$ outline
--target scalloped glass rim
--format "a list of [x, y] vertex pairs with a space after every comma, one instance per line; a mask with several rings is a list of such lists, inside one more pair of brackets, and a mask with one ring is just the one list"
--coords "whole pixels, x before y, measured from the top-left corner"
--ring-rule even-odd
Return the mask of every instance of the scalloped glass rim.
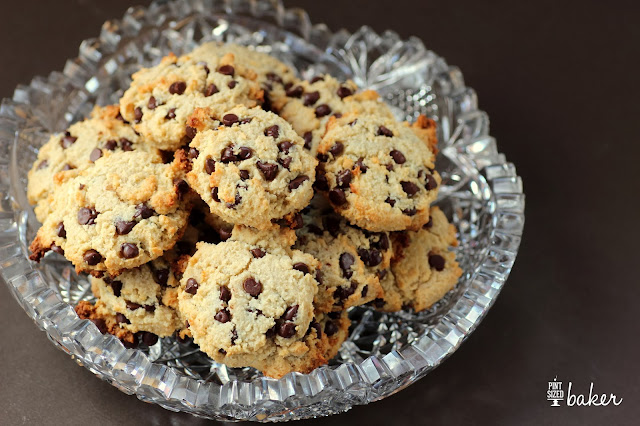
[[[507, 278], [517, 253], [524, 224], [524, 199], [522, 183], [513, 166], [499, 153], [494, 139], [489, 136], [488, 115], [478, 109], [475, 91], [465, 87], [461, 72], [424, 47], [419, 39], [402, 40], [390, 30], [379, 36], [365, 26], [352, 35], [344, 30], [333, 33], [323, 25], [312, 25], [304, 10], [284, 8], [280, 1], [219, 0], [182, 0], [173, 2], [157, 1], [147, 8], [131, 7], [122, 20], [106, 21], [98, 38], [83, 41], [78, 58], [68, 61], [63, 72], [34, 78], [29, 86], [17, 86], [12, 100], [4, 99], [0, 108], [0, 274], [17, 301], [56, 346], [73, 356], [77, 362], [126, 393], [169, 409], [214, 419], [235, 420], [278, 421], [327, 415], [346, 411], [352, 406], [382, 399], [410, 385], [444, 361], [477, 326], [495, 300]], [[444, 179], [440, 203], [459, 229], [461, 244], [458, 254], [465, 272], [460, 284], [430, 311], [416, 315], [409, 312], [385, 315], [361, 307], [350, 312], [356, 326], [336, 361], [309, 374], [292, 373], [277, 381], [257, 374], [235, 375], [223, 368], [215, 371], [215, 381], [198, 379], [188, 369], [160, 363], [153, 347], [144, 351], [127, 349], [113, 336], [101, 335], [91, 322], [79, 319], [67, 301], [85, 296], [60, 288], [46, 268], [37, 267], [28, 261], [26, 243], [37, 224], [24, 195], [24, 170], [48, 131], [64, 129], [71, 122], [88, 114], [92, 102], [113, 103], [118, 97], [131, 69], [158, 59], [167, 49], [179, 53], [189, 49], [202, 37], [259, 45], [296, 67], [306, 77], [326, 70], [339, 77], [354, 79], [359, 86], [377, 89], [403, 119], [425, 113], [437, 120], [441, 152], [437, 162]], [[161, 34], [163, 46], [144, 44]]]

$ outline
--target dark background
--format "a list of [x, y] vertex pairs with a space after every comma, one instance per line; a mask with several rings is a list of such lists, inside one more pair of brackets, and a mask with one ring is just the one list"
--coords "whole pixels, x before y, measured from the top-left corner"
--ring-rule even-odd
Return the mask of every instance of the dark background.
[[[379, 31], [391, 28], [404, 37], [416, 35], [429, 47], [463, 70], [467, 84], [477, 90], [482, 108], [489, 113], [499, 146], [523, 177], [527, 203], [525, 235], [511, 278], [484, 322], [449, 360], [415, 385], [384, 401], [355, 408], [343, 415], [307, 422], [311, 424], [562, 424], [638, 424], [640, 416], [638, 317], [639, 284], [637, 280], [640, 156], [638, 69], [640, 65], [640, 8], [635, 1], [539, 1], [533, 2], [459, 0], [448, 2], [416, 0], [373, 1], [311, 0], [285, 3], [306, 8], [313, 22], [325, 22], [333, 31], [343, 27], [352, 31], [365, 24]], [[194, 425], [209, 422], [142, 403], [99, 380], [49, 343], [0, 284], [0, 424], [131, 425], [157, 424]], [[35, 76], [62, 69], [66, 58], [75, 57], [80, 41], [98, 35], [103, 20], [122, 17], [129, 1], [10, 1], [3, 0], [0, 15], [0, 97], [10, 97], [16, 84], [27, 83]], [[566, 384], [571, 380], [577, 393], [587, 393], [592, 380], [597, 393], [614, 393], [625, 400], [620, 406], [551, 408], [546, 400], [547, 382], [556, 376]]]

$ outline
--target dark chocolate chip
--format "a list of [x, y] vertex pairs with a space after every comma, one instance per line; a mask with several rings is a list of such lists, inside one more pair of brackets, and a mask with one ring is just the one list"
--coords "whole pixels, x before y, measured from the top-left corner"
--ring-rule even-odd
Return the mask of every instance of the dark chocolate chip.
[[222, 119], [222, 123], [226, 126], [231, 126], [239, 121], [239, 119], [237, 115], [235, 114], [225, 114]]
[[286, 96], [295, 98], [299, 98], [302, 96], [303, 92], [303, 88], [300, 86], [294, 86], [296, 87], [291, 87], [286, 89]]
[[329, 190], [329, 186], [327, 178], [324, 172], [317, 170], [316, 176], [316, 180], [313, 185], [315, 189], [323, 191], [325, 191]]
[[414, 183], [409, 181], [402, 181], [400, 182], [404, 192], [410, 197], [412, 197], [419, 191], [419, 187]]
[[348, 188], [350, 183], [352, 179], [352, 175], [350, 170], [341, 170], [336, 176], [336, 182], [338, 187], [344, 188]]
[[315, 104], [319, 99], [320, 95], [318, 91], [313, 91], [315, 92], [309, 92], [304, 94], [303, 98], [303, 102], [304, 106], [311, 106]]
[[295, 306], [291, 306], [286, 309], [284, 315], [281, 317], [286, 321], [292, 321], [295, 317], [298, 311], [299, 307], [299, 305], [293, 305]]
[[328, 321], [325, 326], [325, 327], [324, 331], [327, 336], [331, 336], [338, 332], [339, 330], [338, 326], [333, 322], [332, 321]]
[[425, 188], [428, 190], [432, 190], [436, 188], [437, 186], [437, 182], [435, 178], [431, 175], [426, 175], [426, 177]]
[[61, 145], [63, 149], [65, 149], [72, 145], [77, 139], [77, 137], [71, 136], [70, 132], [65, 132], [65, 134], [62, 138], [60, 142]]
[[393, 137], [394, 135], [392, 131], [386, 127], [381, 125], [378, 129], [377, 134], [379, 136]]
[[149, 207], [145, 204], [138, 204], [136, 207], [136, 211], [134, 215], [134, 217], [142, 219], [147, 219], [152, 216], [156, 213], [153, 209]]
[[283, 82], [282, 78], [278, 75], [272, 72], [268, 72], [266, 75], [267, 79], [273, 82], [276, 82], [282, 84]]
[[182, 200], [183, 196], [188, 193], [189, 189], [189, 185], [187, 183], [184, 179], [179, 179], [175, 181], [174, 182], [174, 186], [178, 196], [178, 200]]
[[234, 76], [235, 70], [233, 66], [231, 65], [224, 65], [218, 68], [218, 72], [224, 75]]
[[106, 323], [104, 319], [100, 318], [92, 318], [89, 320], [95, 324], [101, 334], [106, 334], [108, 330], [107, 324]]
[[218, 187], [214, 187], [211, 192], [212, 198], [215, 202], [220, 202], [220, 200], [218, 196]]
[[430, 253], [428, 257], [428, 261], [430, 266], [438, 271], [442, 271], [444, 269], [445, 265], [445, 258], [440, 255], [436, 254], [432, 254]]
[[361, 295], [364, 299], [368, 293], [368, 285], [365, 285], [362, 290], [361, 293]]
[[129, 140], [125, 138], [121, 138], [120, 141], [121, 147], [123, 151], [132, 151], [133, 149], [132, 145], [134, 144]]
[[274, 180], [278, 173], [278, 164], [264, 163], [260, 161], [259, 160], [256, 164], [258, 168], [261, 172], [266, 180], [270, 181]]
[[277, 145], [280, 152], [289, 153], [290, 148], [294, 145], [293, 144], [291, 141], [287, 140], [279, 143]]
[[329, 151], [333, 156], [334, 158], [338, 156], [344, 152], [344, 145], [342, 142], [338, 141], [329, 149]]
[[386, 203], [390, 204], [391, 207], [394, 207], [396, 202], [396, 200], [392, 199], [389, 197], [388, 196], [385, 200]]
[[404, 164], [406, 161], [406, 159], [404, 155], [400, 151], [396, 150], [392, 150], [390, 153], [390, 155], [397, 164]]
[[240, 170], [239, 173], [240, 177], [242, 180], [246, 180], [250, 178], [250, 175], [248, 171], [246, 170]]
[[341, 86], [337, 91], [337, 95], [341, 98], [348, 97], [346, 96], [350, 96], [354, 93], [353, 92], [350, 88], [343, 86]]
[[219, 90], [215, 84], [211, 83], [206, 88], [204, 93], [205, 97], [208, 97], [219, 92]]
[[149, 332], [144, 331], [142, 334], [142, 341], [145, 345], [150, 346], [152, 346], [156, 344], [158, 340], [158, 336], [156, 334]]
[[140, 107], [136, 107], [134, 110], [134, 117], [135, 123], [140, 123], [141, 119], [142, 119], [143, 115], [142, 109]]
[[99, 213], [93, 208], [89, 208], [83, 207], [78, 210], [77, 217], [78, 223], [82, 225], [94, 225], [97, 217]]
[[394, 165], [390, 163], [388, 164], [386, 164], [385, 167], [388, 171], [393, 171], [394, 169]]
[[255, 248], [250, 250], [254, 258], [261, 258], [265, 256], [265, 252], [261, 249], [259, 248]]
[[137, 245], [130, 243], [123, 243], [120, 249], [120, 255], [126, 259], [131, 259], [137, 257], [139, 254], [139, 249]]
[[233, 153], [233, 147], [231, 146], [227, 146], [227, 147], [223, 149], [221, 153], [221, 157], [220, 161], [224, 163], [226, 163], [233, 162], [238, 160], [237, 156]]
[[322, 76], [315, 76], [310, 80], [310, 84], [312, 84], [319, 81], [324, 81], [324, 77]]
[[188, 294], [194, 295], [197, 293], [199, 286], [198, 282], [193, 278], [189, 278], [186, 283], [185, 288], [185, 292], [190, 293]]
[[208, 174], [212, 174], [215, 170], [215, 161], [210, 157], [208, 157], [205, 161], [205, 172]]
[[118, 145], [116, 140], [109, 140], [105, 143], [104, 148], [110, 151], [114, 151], [117, 147]]
[[373, 267], [379, 265], [382, 261], [382, 255], [379, 250], [373, 249], [368, 250], [361, 248], [358, 250], [358, 254], [361, 259], [365, 265], [369, 267]]
[[50, 249], [56, 253], [61, 254], [59, 255], [64, 255], [64, 250], [59, 246], [55, 244], [52, 244], [50, 247]]
[[195, 137], [197, 133], [197, 129], [193, 127], [189, 126], [186, 126], [185, 131], [186, 137], [190, 140], [191, 140]]
[[329, 193], [329, 198], [332, 203], [338, 206], [342, 206], [342, 205], [346, 204], [347, 201], [345, 193], [342, 189], [337, 188], [332, 190]]
[[284, 338], [289, 338], [294, 336], [296, 331], [296, 325], [293, 323], [289, 322], [285, 322], [278, 327], [278, 332], [277, 330], [278, 335]]
[[166, 286], [168, 282], [170, 270], [168, 269], [153, 269], [152, 274], [153, 278], [156, 283], [162, 286]]
[[231, 89], [235, 88], [238, 82], [235, 80], [231, 80], [231, 81], [227, 83], [227, 86]]
[[353, 275], [353, 272], [350, 267], [354, 264], [355, 260], [352, 254], [348, 253], [342, 253], [339, 258], [339, 265], [342, 271], [344, 277], [348, 279]]
[[300, 262], [293, 264], [293, 269], [301, 272], [304, 274], [308, 274], [309, 272], [309, 266], [304, 263]]
[[215, 314], [214, 319], [222, 323], [225, 323], [231, 320], [231, 315], [228, 309], [224, 309]]
[[258, 297], [258, 295], [262, 292], [263, 288], [261, 283], [252, 278], [248, 278], [244, 280], [243, 285], [243, 289], [249, 294], [253, 297]]
[[241, 160], [245, 160], [251, 158], [253, 154], [253, 150], [250, 148], [245, 146], [241, 146], [238, 151], [237, 157]]
[[251, 122], [253, 118], [251, 117], [246, 117], [248, 118], [244, 118], [239, 121], [239, 125], [247, 124]]
[[359, 168], [360, 171], [363, 175], [368, 169], [368, 167], [363, 163], [363, 159], [361, 156], [355, 164], [355, 166]]
[[151, 96], [148, 101], [147, 106], [148, 109], [153, 110], [157, 107], [157, 105], [155, 97]]
[[169, 109], [165, 117], [165, 119], [175, 119], [176, 117], [176, 113], [175, 115], [176, 108], [172, 108], [170, 109]]
[[232, 234], [231, 230], [227, 230], [227, 229], [222, 228], [218, 230], [219, 235], [221, 240], [224, 241], [228, 240], [231, 236]]
[[287, 157], [279, 159], [276, 161], [286, 169], [289, 170], [290, 165], [292, 161], [292, 158], [290, 157]]
[[116, 319], [117, 323], [119, 323], [130, 324], [130, 320], [128, 320], [124, 314], [120, 313], [116, 313]]
[[315, 108], [315, 115], [318, 119], [319, 118], [329, 115], [332, 111], [330, 107], [326, 104], [322, 104]]
[[156, 309], [155, 305], [143, 305], [145, 311], [150, 313], [155, 312], [155, 308]]
[[407, 215], [408, 216], [414, 216], [417, 212], [416, 207], [402, 210], [403, 214]]
[[197, 158], [199, 155], [199, 151], [195, 148], [191, 147], [188, 152], [188, 158], [192, 160]]
[[232, 296], [231, 292], [228, 287], [224, 286], [221, 286], [220, 289], [220, 297], [219, 295], [220, 300], [225, 302], [229, 302]]
[[305, 175], [301, 175], [290, 181], [290, 182], [288, 186], [290, 191], [292, 191], [300, 187], [305, 181], [309, 180], [309, 177]]
[[66, 231], [63, 222], [60, 222], [56, 227], [56, 234], [57, 236], [62, 238], [66, 238]]
[[93, 249], [89, 249], [91, 250], [86, 251], [83, 256], [83, 260], [90, 266], [94, 266], [98, 264], [102, 261], [102, 257], [99, 252]]
[[173, 94], [182, 95], [186, 89], [186, 83], [183, 81], [179, 81], [172, 83], [169, 88], [170, 95], [171, 94]]
[[115, 224], [116, 229], [116, 233], [119, 235], [125, 235], [129, 233], [137, 223], [138, 222], [132, 221], [117, 221]]
[[279, 126], [277, 125], [272, 125], [264, 130], [264, 135], [274, 137], [272, 138], [277, 139], [279, 135]]

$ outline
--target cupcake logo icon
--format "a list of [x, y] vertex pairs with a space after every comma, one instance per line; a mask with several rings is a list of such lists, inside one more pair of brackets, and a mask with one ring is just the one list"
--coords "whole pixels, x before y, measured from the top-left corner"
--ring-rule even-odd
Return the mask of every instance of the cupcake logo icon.
[[562, 382], [557, 381], [557, 375], [553, 381], [549, 381], [548, 383], [547, 400], [552, 402], [551, 405], [553, 407], [560, 407], [559, 401], [564, 400], [564, 392], [562, 389]]

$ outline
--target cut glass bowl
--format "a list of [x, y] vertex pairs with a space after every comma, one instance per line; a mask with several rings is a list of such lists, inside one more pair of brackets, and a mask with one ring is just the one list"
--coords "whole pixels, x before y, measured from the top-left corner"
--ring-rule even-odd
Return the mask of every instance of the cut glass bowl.
[[[305, 11], [285, 8], [279, 1], [227, 0], [182, 0], [173, 2], [157, 1], [147, 8], [131, 7], [122, 19], [104, 23], [99, 37], [83, 41], [77, 58], [67, 62], [64, 71], [33, 79], [30, 85], [17, 87], [12, 99], [4, 99], [0, 108], [0, 273], [14, 297], [54, 344], [72, 356], [77, 362], [126, 393], [167, 408], [209, 418], [229, 420], [279, 421], [337, 414], [357, 404], [366, 404], [386, 397], [410, 385], [444, 361], [477, 326], [496, 299], [509, 274], [517, 254], [524, 223], [524, 194], [514, 167], [498, 152], [495, 139], [490, 136], [488, 115], [478, 109], [476, 93], [464, 85], [462, 74], [414, 38], [403, 40], [390, 30], [379, 35], [366, 26], [352, 34], [345, 31], [332, 32], [324, 25], [312, 25]], [[168, 52], [183, 54], [205, 40], [222, 40], [251, 46], [284, 60], [306, 78], [325, 71], [341, 79], [353, 79], [360, 87], [376, 89], [401, 119], [411, 120], [423, 113], [437, 121], [440, 153], [436, 165], [443, 178], [438, 203], [458, 229], [457, 255], [464, 273], [455, 289], [428, 311], [417, 314], [407, 311], [386, 315], [362, 306], [349, 311], [353, 324], [350, 336], [334, 360], [308, 374], [292, 373], [279, 380], [266, 378], [252, 368], [232, 369], [213, 362], [193, 345], [166, 338], [151, 347], [127, 349], [112, 335], [102, 335], [91, 321], [79, 319], [72, 308], [79, 300], [92, 298], [86, 277], [77, 275], [69, 263], [53, 252], [38, 265], [29, 261], [27, 248], [39, 225], [25, 197], [27, 172], [50, 132], [60, 131], [89, 114], [94, 104], [115, 104], [137, 69], [155, 64]]]

